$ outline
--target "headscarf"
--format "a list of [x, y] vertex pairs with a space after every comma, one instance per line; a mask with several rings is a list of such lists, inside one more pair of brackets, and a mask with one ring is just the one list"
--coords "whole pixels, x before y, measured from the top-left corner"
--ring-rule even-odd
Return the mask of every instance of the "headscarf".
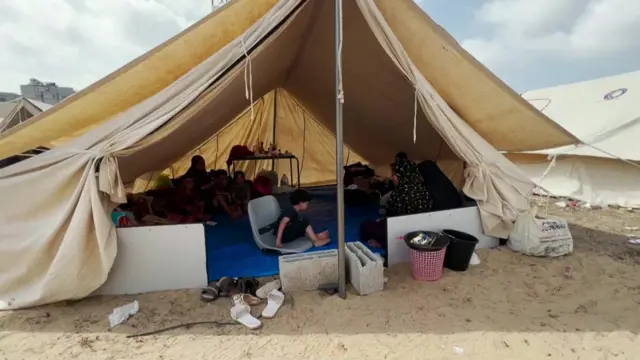
[[420, 183], [420, 176], [419, 171], [416, 164], [409, 160], [405, 157], [396, 157], [396, 161], [391, 164], [393, 176], [394, 174], [398, 179], [399, 184], [409, 184]]
[[198, 190], [202, 186], [209, 182], [209, 178], [206, 169], [199, 169], [198, 164], [205, 161], [203, 157], [199, 155], [196, 155], [191, 158], [191, 165], [187, 172], [181, 178], [191, 178], [194, 180], [195, 186]]

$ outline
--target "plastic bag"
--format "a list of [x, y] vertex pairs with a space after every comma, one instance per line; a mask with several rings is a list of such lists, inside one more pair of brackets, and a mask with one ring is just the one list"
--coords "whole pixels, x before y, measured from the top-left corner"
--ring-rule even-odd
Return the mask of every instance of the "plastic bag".
[[567, 255], [573, 253], [573, 239], [567, 221], [562, 219], [541, 219], [536, 217], [536, 210], [531, 211], [518, 217], [510, 234], [507, 244], [512, 250], [528, 255], [542, 257], [557, 257]]

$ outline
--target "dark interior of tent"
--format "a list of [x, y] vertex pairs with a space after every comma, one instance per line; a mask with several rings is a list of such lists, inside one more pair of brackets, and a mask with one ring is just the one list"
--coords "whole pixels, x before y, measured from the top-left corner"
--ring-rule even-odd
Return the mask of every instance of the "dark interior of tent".
[[[372, 181], [371, 172], [382, 178], [391, 174], [390, 167], [397, 153], [406, 152], [410, 159], [420, 164], [418, 168], [429, 190], [434, 205], [429, 211], [450, 209], [463, 206], [463, 197], [459, 192], [464, 164], [431, 125], [417, 102], [414, 88], [378, 41], [355, 2], [345, 1], [343, 9], [342, 81], [344, 92], [343, 119], [344, 143], [368, 162], [354, 167], [358, 175], [346, 170], [345, 177], [345, 214], [345, 238], [347, 242], [362, 241], [377, 253], [385, 254], [384, 246], [373, 246], [362, 233], [363, 225], [382, 219], [380, 198], [395, 187], [389, 179]], [[131, 182], [140, 174], [156, 171], [158, 163], [173, 164], [177, 158], [187, 161], [195, 154], [192, 144], [204, 144], [215, 134], [223, 130], [230, 120], [245, 112], [250, 103], [245, 94], [250, 91], [252, 100], [258, 100], [274, 89], [283, 88], [332, 134], [336, 133], [336, 73], [335, 16], [333, 2], [309, 0], [305, 2], [255, 46], [247, 50], [250, 60], [241, 59], [173, 119], [145, 140], [136, 150], [119, 157], [119, 165], [123, 180]], [[237, 277], [256, 277], [278, 274], [278, 251], [260, 250], [254, 240], [249, 215], [233, 219], [227, 212], [209, 218], [209, 225], [205, 225], [208, 275], [210, 281], [226, 276]], [[337, 194], [335, 186], [306, 187], [313, 197], [306, 215], [316, 232], [328, 230], [332, 239], [331, 244], [306, 251], [333, 249], [337, 247]], [[330, 174], [321, 182], [336, 182], [336, 165], [318, 170], [304, 160], [299, 173], [291, 169], [287, 161], [261, 160], [276, 171], [274, 188], [285, 174], [291, 189], [312, 182], [304, 175], [312, 171]], [[265, 146], [271, 143], [284, 144], [288, 141], [277, 127], [274, 114], [273, 129], [269, 137], [244, 144], [247, 139], [240, 139], [234, 144], [254, 152], [259, 141]], [[336, 148], [313, 147], [314, 141], [303, 131], [298, 135], [307, 154], [291, 154], [296, 157], [314, 156], [313, 151], [322, 151], [336, 159]], [[256, 165], [249, 160], [232, 163], [256, 183]], [[274, 195], [282, 208], [288, 205], [289, 191]], [[180, 186], [180, 173], [174, 173], [171, 185]], [[225, 170], [233, 178], [233, 166], [223, 167], [216, 161], [218, 167]], [[342, 165], [353, 165], [344, 156]], [[124, 214], [126, 209], [119, 208], [114, 214]], [[251, 71], [249, 85], [246, 71]], [[151, 198], [155, 189], [146, 192]]]

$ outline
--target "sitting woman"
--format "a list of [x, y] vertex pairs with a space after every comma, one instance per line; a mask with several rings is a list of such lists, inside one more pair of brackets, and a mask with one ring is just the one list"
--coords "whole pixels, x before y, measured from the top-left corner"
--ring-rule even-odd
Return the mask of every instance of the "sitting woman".
[[409, 160], [406, 153], [401, 152], [396, 155], [395, 162], [391, 164], [393, 180], [396, 184], [394, 191], [390, 196], [387, 205], [386, 216], [398, 216], [416, 214], [430, 211], [432, 207], [432, 201], [426, 185], [420, 174], [418, 167], [413, 161]]
[[231, 190], [229, 184], [229, 178], [226, 171], [222, 170], [218, 170], [214, 172], [213, 199], [213, 206], [218, 209], [223, 211], [233, 219], [237, 219], [243, 216], [243, 212], [231, 194]]
[[180, 180], [180, 186], [172, 191], [169, 197], [166, 205], [168, 220], [178, 223], [186, 223], [205, 222], [210, 219], [210, 215], [204, 212], [204, 202], [197, 197], [195, 189], [195, 182], [193, 178], [189, 177], [182, 177]]
[[198, 194], [195, 195], [201, 196], [204, 193], [210, 192], [210, 189], [214, 186], [207, 172], [206, 167], [206, 163], [203, 157], [199, 155], [196, 155], [191, 158], [191, 166], [181, 178], [189, 178], [193, 179], [194, 184], [194, 188]]
[[[427, 188], [419, 172], [417, 165], [413, 162], [409, 160], [406, 153], [401, 152], [396, 155], [395, 162], [391, 164], [393, 179], [396, 185], [388, 200], [386, 214], [388, 216], [398, 216], [414, 214], [431, 211], [432, 202]], [[366, 221], [361, 225], [360, 232], [361, 241], [368, 243], [372, 247], [386, 247], [387, 226], [387, 222], [385, 218], [372, 221]]]

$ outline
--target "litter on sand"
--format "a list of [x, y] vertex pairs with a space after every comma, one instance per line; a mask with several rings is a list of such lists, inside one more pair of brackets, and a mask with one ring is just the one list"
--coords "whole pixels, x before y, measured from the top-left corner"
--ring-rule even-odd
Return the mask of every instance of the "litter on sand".
[[139, 304], [137, 300], [136, 301], [120, 307], [114, 309], [112, 313], [109, 315], [109, 319], [110, 327], [114, 327], [124, 322], [131, 316], [137, 313], [139, 309]]

